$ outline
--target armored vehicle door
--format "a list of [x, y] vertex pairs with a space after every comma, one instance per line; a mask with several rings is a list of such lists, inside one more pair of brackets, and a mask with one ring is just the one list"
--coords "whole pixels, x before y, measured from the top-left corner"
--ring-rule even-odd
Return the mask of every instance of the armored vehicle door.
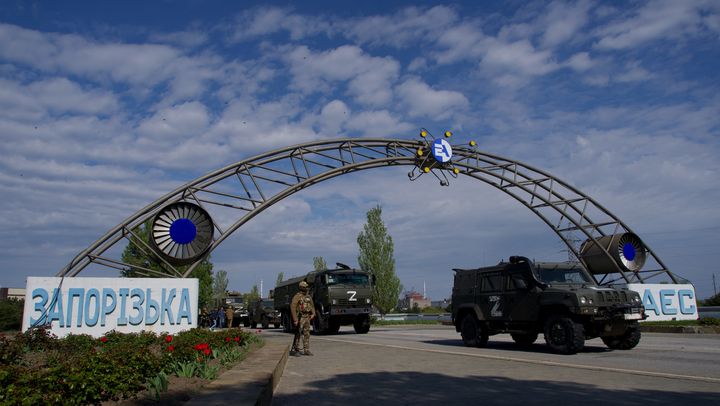
[[503, 308], [504, 304], [503, 297], [503, 276], [501, 271], [488, 272], [480, 273], [478, 284], [480, 289], [476, 291], [476, 302], [487, 320], [498, 320], [503, 318]]
[[503, 313], [508, 321], [533, 321], [537, 319], [539, 308], [539, 290], [533, 285], [532, 280], [527, 269], [515, 269], [506, 273], [504, 283], [505, 289], [504, 296], [504, 306]]

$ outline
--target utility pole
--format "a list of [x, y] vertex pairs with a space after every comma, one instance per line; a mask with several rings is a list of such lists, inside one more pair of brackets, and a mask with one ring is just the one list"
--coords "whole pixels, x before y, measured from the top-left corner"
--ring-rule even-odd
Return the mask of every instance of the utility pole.
[[714, 272], [712, 276], [714, 292], [714, 296], [717, 296], [717, 292], [716, 283], [715, 273]]
[[260, 298], [263, 298], [263, 281], [261, 278], [260, 285]]

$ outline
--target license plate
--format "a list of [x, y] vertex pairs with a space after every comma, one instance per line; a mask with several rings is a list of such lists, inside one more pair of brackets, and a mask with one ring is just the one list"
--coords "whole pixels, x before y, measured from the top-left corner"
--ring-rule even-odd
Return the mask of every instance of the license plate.
[[642, 318], [642, 315], [638, 313], [636, 314], [624, 314], [624, 319], [627, 320], [638, 320]]

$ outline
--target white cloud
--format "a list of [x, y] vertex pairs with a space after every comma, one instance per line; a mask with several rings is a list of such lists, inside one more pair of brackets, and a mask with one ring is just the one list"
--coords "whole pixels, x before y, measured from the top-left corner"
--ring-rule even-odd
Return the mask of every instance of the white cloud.
[[356, 39], [359, 43], [374, 45], [388, 45], [400, 48], [421, 44], [425, 41], [434, 39], [439, 33], [443, 32], [458, 20], [458, 16], [455, 10], [446, 6], [436, 6], [428, 9], [413, 7], [408, 7], [390, 15], [377, 15], [344, 21], [339, 24], [337, 28], [350, 38]]
[[411, 78], [400, 84], [397, 88], [398, 97], [407, 108], [410, 115], [417, 117], [429, 117], [434, 120], [446, 119], [452, 116], [456, 113], [467, 109], [469, 105], [468, 99], [460, 92], [444, 90], [435, 90], [417, 78]]
[[163, 109], [157, 112], [151, 117], [144, 120], [138, 125], [138, 133], [147, 139], [160, 140], [171, 140], [175, 142], [188, 137], [199, 136], [207, 129], [210, 121], [209, 114], [206, 107], [202, 103], [196, 102], [189, 102]]
[[649, 41], [665, 38], [679, 38], [696, 32], [701, 29], [702, 17], [707, 6], [701, 2], [691, 2], [667, 0], [648, 2], [628, 18], [615, 20], [606, 26], [600, 27], [597, 31], [598, 40], [596, 47], [600, 49], [615, 50], [635, 47]]
[[586, 1], [580, 1], [573, 3], [567, 3], [560, 1], [553, 1], [548, 7], [547, 13], [541, 18], [542, 22], [546, 27], [542, 37], [542, 45], [545, 47], [554, 47], [573, 38], [587, 22], [588, 18], [588, 12], [590, 8], [590, 3]]
[[231, 41], [245, 41], [256, 37], [268, 35], [283, 31], [288, 32], [292, 40], [298, 40], [310, 35], [328, 31], [331, 27], [322, 18], [296, 14], [289, 8], [269, 7], [260, 7], [245, 12], [238, 16], [232, 28]]
[[398, 76], [399, 68], [398, 62], [389, 57], [375, 57], [367, 55], [359, 47], [346, 45], [328, 51], [316, 53], [304, 46], [297, 47], [287, 54], [287, 58], [293, 77], [293, 87], [306, 93], [321, 92], [328, 92], [336, 82], [347, 82], [348, 92], [355, 97], [357, 102], [367, 105], [379, 105], [389, 102], [392, 97], [391, 86]]
[[577, 71], [585, 71], [591, 68], [595, 65], [594, 61], [590, 58], [588, 52], [582, 52], [575, 54], [568, 59], [566, 63], [568, 66]]
[[395, 116], [387, 110], [379, 110], [377, 111], [364, 111], [353, 115], [351, 119], [346, 123], [347, 130], [354, 135], [376, 138], [392, 138], [403, 137], [410, 131], [416, 127], [404, 121], [399, 117]]
[[543, 75], [551, 72], [561, 67], [555, 62], [552, 52], [545, 50], [538, 50], [527, 40], [507, 44], [495, 41], [494, 40], [491, 44], [482, 60], [482, 67], [492, 72], [498, 72], [518, 74], [522, 76], [530, 76]]
[[325, 105], [322, 109], [319, 117], [318, 118], [318, 123], [321, 129], [321, 133], [328, 136], [336, 136], [340, 133], [344, 123], [346, 122], [351, 115], [351, 111], [345, 103], [339, 100], [333, 100]]

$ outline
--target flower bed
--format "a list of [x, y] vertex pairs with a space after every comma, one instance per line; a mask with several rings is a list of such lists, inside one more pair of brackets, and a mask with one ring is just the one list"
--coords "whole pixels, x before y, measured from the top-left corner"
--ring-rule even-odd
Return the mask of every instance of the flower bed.
[[44, 329], [36, 329], [25, 333], [18, 333], [13, 337], [0, 336], [0, 404], [93, 404], [105, 401], [133, 398], [141, 391], [148, 390], [157, 400], [167, 388], [169, 377], [174, 375], [187, 378], [197, 377], [207, 380], [215, 379], [223, 366], [233, 365], [244, 357], [250, 345], [260, 341], [255, 334], [237, 329], [214, 331], [195, 329], [172, 336], [150, 333], [126, 334], [111, 332], [99, 339], [86, 335], [71, 335], [59, 340]]

